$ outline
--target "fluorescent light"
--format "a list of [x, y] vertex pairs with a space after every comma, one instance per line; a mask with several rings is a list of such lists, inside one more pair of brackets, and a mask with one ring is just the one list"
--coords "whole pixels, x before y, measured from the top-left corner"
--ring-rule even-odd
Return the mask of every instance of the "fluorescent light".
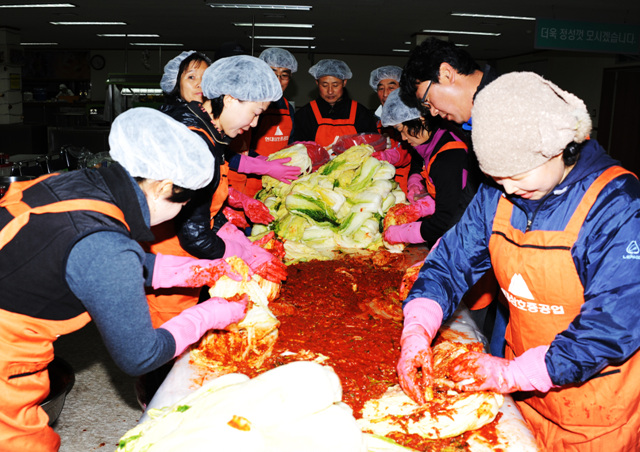
[[392, 49], [393, 52], [398, 52], [407, 53], [411, 51], [408, 49]]
[[249, 38], [256, 39], [266, 39], [285, 40], [314, 40], [315, 38], [316, 37], [296, 36], [249, 36]]
[[491, 36], [500, 36], [502, 33], [480, 32], [465, 31], [447, 30], [440, 30], [426, 29], [421, 31], [424, 33], [445, 34], [455, 34], [468, 35]]
[[406, 45], [410, 45], [413, 43], [410, 41], [405, 41], [404, 44]]
[[50, 24], [57, 25], [111, 25], [127, 25], [127, 23], [125, 22], [98, 22], [76, 21], [74, 22], [50, 22]]
[[289, 5], [267, 4], [244, 4], [222, 3], [216, 3], [206, 2], [206, 5], [215, 8], [245, 9], [271, 9], [275, 10], [280, 9], [285, 10], [289, 10], [308, 11], [312, 9], [312, 6], [304, 5]]
[[76, 7], [76, 5], [68, 3], [49, 3], [45, 4], [14, 4], [0, 5], [0, 8], [59, 8]]
[[20, 45], [23, 46], [54, 46], [59, 44], [56, 42], [21, 42]]
[[179, 43], [165, 43], [145, 42], [132, 42], [134, 43], [130, 43], [130, 45], [135, 46], [155, 46], [153, 47], [160, 46], [182, 46], [185, 44]]
[[496, 15], [486, 14], [464, 13], [456, 13], [454, 12], [450, 14], [453, 16], [467, 17], [478, 18], [505, 19], [514, 20], [527, 20], [532, 21], [537, 19], [535, 17], [519, 16]]
[[316, 48], [315, 44], [314, 46], [294, 45], [280, 45], [272, 44], [274, 45], [266, 44], [264, 45], [260, 45], [260, 47], [265, 48], [281, 48], [302, 49], [314, 49]]
[[311, 28], [315, 25], [313, 24], [289, 23], [255, 23], [255, 24], [247, 22], [236, 22], [232, 24], [237, 27], [254, 27], [252, 26], [260, 27], [283, 28]]
[[119, 34], [97, 34], [98, 37], [110, 37], [108, 38], [115, 37], [119, 38], [122, 37], [130, 37], [143, 38], [141, 37], [150, 38], [158, 38], [161, 36], [157, 34], [131, 34], [121, 33]]

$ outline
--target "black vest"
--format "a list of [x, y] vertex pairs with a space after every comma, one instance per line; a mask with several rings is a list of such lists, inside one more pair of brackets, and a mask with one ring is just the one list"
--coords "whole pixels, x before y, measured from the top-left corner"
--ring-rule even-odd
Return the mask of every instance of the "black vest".
[[[133, 239], [148, 239], [152, 236], [144, 221], [131, 179], [118, 163], [96, 170], [80, 170], [53, 176], [23, 191], [23, 202], [32, 207], [50, 204], [61, 200], [80, 199], [100, 200], [116, 205], [123, 213], [131, 232], [119, 221], [109, 216], [93, 211], [77, 211], [53, 214], [31, 215], [29, 221], [7, 245], [0, 250], [0, 309], [48, 320], [64, 320], [72, 318], [86, 311], [79, 299], [74, 295], [67, 284], [65, 276], [66, 263], [70, 251], [77, 241], [97, 231], [114, 231], [122, 233]], [[14, 218], [3, 207], [0, 211], [0, 230]]]

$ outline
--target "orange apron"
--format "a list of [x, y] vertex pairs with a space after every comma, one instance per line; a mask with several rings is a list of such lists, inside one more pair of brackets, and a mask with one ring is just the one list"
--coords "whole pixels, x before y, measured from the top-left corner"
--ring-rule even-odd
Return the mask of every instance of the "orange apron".
[[[429, 162], [425, 162], [426, 164], [421, 174], [425, 181], [427, 192], [433, 199], [436, 199], [436, 190], [432, 180], [429, 176], [431, 169], [431, 167], [436, 158], [440, 153], [450, 149], [459, 149], [464, 148], [466, 151], [467, 147], [463, 142], [459, 141], [450, 141], [444, 145], [430, 156]], [[466, 180], [460, 182], [464, 188]]]
[[350, 114], [348, 119], [335, 119], [325, 118], [321, 116], [317, 103], [314, 99], [310, 104], [318, 125], [314, 141], [325, 147], [333, 144], [338, 137], [346, 135], [356, 134], [358, 133], [355, 127], [355, 123], [357, 108], [357, 102], [354, 100], [351, 101], [351, 105]]
[[[272, 105], [261, 115], [257, 128], [252, 131], [252, 136], [258, 136], [255, 145], [255, 151], [260, 155], [266, 157], [287, 147], [293, 126], [293, 122], [288, 108], [278, 108]], [[262, 176], [258, 175], [246, 174], [244, 178], [244, 185], [239, 181], [232, 184], [234, 188], [250, 197], [254, 197], [256, 193], [262, 189]], [[284, 99], [287, 106], [289, 102]]]
[[[44, 401], [49, 393], [49, 378], [47, 367], [54, 357], [53, 342], [60, 336], [79, 330], [91, 320], [89, 314], [85, 312], [72, 319], [57, 321], [40, 319], [0, 309], [0, 393], [0, 450], [12, 451], [49, 452], [59, 450], [60, 438], [48, 425], [49, 417], [39, 404]], [[22, 191], [55, 174], [49, 174], [32, 181], [14, 182], [5, 196], [0, 201], [0, 206], [5, 207], [15, 218], [0, 231], [0, 250], [10, 241], [29, 220], [30, 215], [50, 213], [58, 213], [79, 210], [90, 210], [114, 217], [128, 227], [121, 211], [114, 205], [103, 201], [80, 199], [63, 201], [32, 208], [22, 201]]]
[[[146, 288], [147, 296], [153, 328], [157, 328], [186, 309], [197, 304], [201, 288], [188, 288], [168, 288], [158, 289]], [[167, 221], [153, 227], [152, 231], [156, 240], [150, 244], [146, 244], [145, 248], [151, 253], [158, 254], [194, 257], [181, 247], [175, 229], [173, 221]], [[210, 209], [211, 221], [211, 227], [213, 227], [213, 218], [220, 210], [228, 195], [228, 183], [227, 176], [229, 169], [228, 163], [225, 162], [220, 168], [221, 175], [219, 184], [213, 196]]]
[[[571, 250], [579, 234], [586, 217], [603, 187], [615, 178], [629, 172], [619, 167], [611, 167], [598, 177], [584, 195], [564, 231], [536, 231], [522, 232], [512, 227], [510, 221], [513, 205], [504, 196], [499, 201], [489, 248], [496, 277], [503, 293], [509, 302], [510, 320], [505, 334], [507, 343], [506, 358], [512, 358], [533, 347], [550, 344], [558, 333], [564, 331], [579, 313], [584, 301], [584, 290], [571, 255]], [[535, 395], [524, 394], [516, 403], [532, 430], [541, 449], [551, 451], [574, 451], [636, 450], [640, 429], [640, 354], [635, 354], [622, 365], [607, 367], [587, 382]]]

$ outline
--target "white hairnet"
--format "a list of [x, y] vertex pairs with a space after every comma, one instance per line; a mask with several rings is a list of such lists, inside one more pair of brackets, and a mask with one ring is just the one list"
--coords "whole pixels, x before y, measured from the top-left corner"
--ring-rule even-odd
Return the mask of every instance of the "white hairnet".
[[158, 180], [170, 179], [176, 186], [194, 190], [205, 187], [212, 179], [215, 171], [213, 156], [204, 140], [181, 123], [154, 108], [138, 107], [126, 111], [115, 118], [109, 134], [110, 157], [121, 164], [132, 176]]
[[402, 69], [401, 67], [392, 65], [388, 65], [373, 70], [370, 75], [369, 83], [373, 90], [377, 92], [377, 87], [378, 83], [382, 80], [388, 79], [392, 79], [399, 82], [401, 77]]
[[271, 67], [282, 67], [288, 69], [293, 73], [297, 72], [298, 64], [296, 58], [291, 53], [285, 49], [279, 48], [267, 48], [259, 54], [259, 58], [267, 63]]
[[241, 101], [262, 102], [267, 101], [272, 102], [282, 98], [282, 89], [278, 79], [269, 65], [261, 59], [247, 55], [237, 55], [220, 59], [215, 62], [205, 71], [201, 85], [204, 94], [208, 99], [213, 99], [223, 95], [230, 95]]
[[323, 59], [311, 67], [308, 72], [317, 80], [324, 76], [332, 76], [342, 80], [346, 80], [351, 79], [352, 73], [348, 65], [343, 61], [335, 59]]
[[394, 126], [410, 120], [416, 119], [422, 116], [421, 112], [416, 108], [410, 107], [405, 104], [400, 97], [400, 90], [398, 89], [390, 93], [382, 107], [381, 120], [383, 126]]
[[160, 86], [164, 93], [168, 93], [172, 92], [176, 86], [180, 65], [184, 60], [196, 51], [184, 51], [177, 56], [170, 60], [164, 67], [164, 72], [160, 82]]

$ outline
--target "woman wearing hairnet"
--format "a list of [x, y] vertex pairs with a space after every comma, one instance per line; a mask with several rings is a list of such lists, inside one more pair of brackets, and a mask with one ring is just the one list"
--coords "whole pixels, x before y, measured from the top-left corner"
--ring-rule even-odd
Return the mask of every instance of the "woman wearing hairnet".
[[[377, 129], [379, 133], [389, 137], [388, 149], [374, 152], [372, 156], [380, 160], [386, 161], [392, 164], [396, 169], [396, 173], [394, 179], [400, 186], [403, 191], [407, 194], [407, 181], [409, 173], [411, 161], [411, 156], [408, 145], [402, 142], [401, 135], [392, 127], [384, 126], [379, 118], [377, 124]], [[376, 93], [380, 101], [380, 106], [376, 109], [375, 113], [378, 118], [381, 117], [383, 107], [389, 95], [395, 90], [399, 88], [399, 82], [402, 71], [402, 67], [391, 65], [375, 68], [370, 75], [369, 84]]]
[[53, 342], [61, 335], [76, 331], [93, 319], [110, 353], [121, 369], [132, 376], [145, 373], [163, 364], [179, 354], [210, 328], [222, 328], [243, 318], [247, 302], [228, 302], [221, 298], [210, 299], [186, 311], [158, 328], [151, 326], [144, 286], [163, 287], [203, 285], [209, 282], [198, 278], [194, 268], [213, 268], [236, 279], [224, 262], [145, 254], [137, 241], [150, 239], [150, 226], [173, 218], [194, 192], [210, 183], [213, 170], [213, 159], [205, 144], [183, 125], [154, 109], [136, 108], [119, 115], [113, 123], [109, 138], [111, 158], [116, 162], [107, 167], [44, 176], [34, 181], [12, 184], [0, 203], [0, 385], [0, 442], [3, 450], [28, 451], [57, 451], [60, 444], [59, 436], [48, 426], [48, 416], [39, 405], [49, 393], [48, 363], [53, 360]]
[[381, 120], [383, 125], [393, 127], [398, 131], [405, 142], [412, 147], [411, 172], [409, 176], [408, 198], [412, 207], [418, 209], [421, 218], [417, 221], [400, 225], [389, 226], [384, 233], [384, 239], [391, 244], [402, 243], [425, 243], [430, 247], [459, 220], [475, 193], [472, 184], [467, 184], [467, 176], [471, 163], [468, 158], [467, 146], [450, 132], [443, 128], [438, 128], [439, 121], [435, 118], [424, 119], [419, 110], [404, 104], [399, 95], [400, 91], [396, 90], [390, 94], [383, 107]]
[[[203, 105], [198, 101], [178, 101], [173, 108], [164, 108], [164, 112], [186, 125], [206, 143], [214, 157], [213, 179], [207, 187], [199, 191], [172, 223], [168, 222], [154, 228], [155, 242], [148, 244], [151, 252], [211, 259], [226, 257], [236, 254], [241, 257], [256, 271], [260, 265], [268, 265], [273, 271], [271, 277], [280, 281], [284, 272], [282, 264], [268, 252], [256, 246], [249, 246], [247, 238], [241, 233], [230, 236], [219, 231], [226, 222], [222, 208], [226, 204], [243, 208], [253, 222], [269, 223], [272, 219], [266, 207], [258, 201], [229, 188], [227, 182], [228, 163], [224, 158], [230, 140], [255, 125], [258, 117], [270, 102], [279, 98], [282, 94], [279, 83], [267, 64], [256, 58], [242, 55], [220, 59], [204, 70], [197, 87], [206, 99]], [[158, 326], [198, 302], [199, 289], [148, 290], [148, 300], [154, 325]], [[163, 89], [167, 92], [174, 90], [168, 81], [180, 79], [180, 70], [175, 78], [168, 74], [184, 64], [175, 64], [175, 60], [181, 58], [186, 62], [192, 53], [184, 52], [166, 65]], [[217, 93], [211, 100], [212, 85], [220, 82], [229, 93], [225, 104]], [[213, 107], [217, 113], [217, 119], [213, 119], [210, 111]], [[233, 74], [238, 70], [245, 72], [242, 78]], [[229, 223], [225, 231], [235, 228]]]
[[[241, 164], [246, 175], [231, 170], [229, 174], [229, 182], [232, 187], [252, 198], [262, 187], [262, 179], [257, 173], [263, 165], [268, 156], [290, 145], [294, 126], [293, 118], [296, 111], [284, 96], [284, 92], [288, 86], [293, 73], [297, 71], [298, 63], [294, 56], [284, 48], [266, 48], [258, 57], [267, 63], [277, 77], [282, 88], [283, 96], [270, 104], [267, 110], [260, 116], [257, 126], [251, 130], [251, 137], [248, 155], [259, 159], [242, 159]], [[298, 167], [297, 173], [293, 175], [297, 178], [300, 172]], [[277, 159], [281, 162], [285, 162], [291, 160]], [[252, 169], [255, 165], [257, 170]]]
[[[494, 179], [496, 185], [482, 185], [458, 224], [445, 235], [426, 260], [404, 306], [405, 317], [398, 370], [402, 388], [418, 402], [424, 399], [420, 386], [431, 382], [431, 341], [442, 322], [451, 316], [465, 290], [491, 266], [509, 305], [510, 317], [506, 333], [506, 359], [469, 351], [458, 359], [453, 377], [464, 391], [490, 390], [505, 393], [517, 392], [516, 403], [534, 434], [542, 451], [634, 451], [640, 441], [640, 356], [636, 353], [640, 345], [640, 249], [637, 244], [640, 227], [640, 184], [635, 176], [618, 165], [595, 140], [590, 140], [591, 119], [583, 101], [532, 72], [506, 73], [485, 87], [475, 98], [473, 110], [473, 144], [482, 171]], [[422, 379], [416, 383], [417, 368], [422, 368]]]

